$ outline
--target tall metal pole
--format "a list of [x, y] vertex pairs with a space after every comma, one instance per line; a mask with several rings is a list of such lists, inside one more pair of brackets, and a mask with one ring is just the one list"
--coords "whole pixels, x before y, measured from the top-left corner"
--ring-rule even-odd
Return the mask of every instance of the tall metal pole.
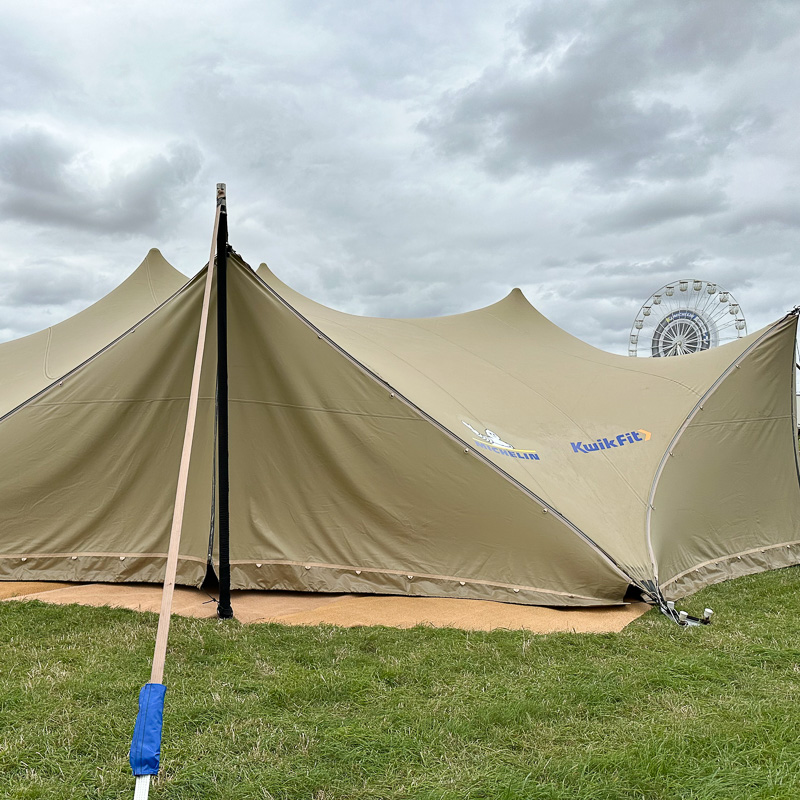
[[217, 237], [217, 374], [218, 398], [217, 405], [218, 429], [219, 549], [219, 598], [217, 614], [220, 619], [231, 619], [233, 615], [230, 598], [229, 523], [229, 464], [228, 369], [227, 336], [227, 248], [228, 240], [226, 194], [225, 184], [217, 184], [217, 203], [220, 209], [220, 220]]

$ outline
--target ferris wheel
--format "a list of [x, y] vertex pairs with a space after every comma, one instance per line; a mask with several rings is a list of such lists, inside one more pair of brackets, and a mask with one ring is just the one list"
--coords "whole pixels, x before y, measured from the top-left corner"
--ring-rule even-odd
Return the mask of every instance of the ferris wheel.
[[732, 341], [747, 334], [747, 327], [743, 312], [731, 293], [714, 283], [695, 279], [676, 280], [664, 286], [652, 295], [641, 307], [634, 320], [629, 339], [629, 356], [643, 356], [664, 357], [694, 353]]

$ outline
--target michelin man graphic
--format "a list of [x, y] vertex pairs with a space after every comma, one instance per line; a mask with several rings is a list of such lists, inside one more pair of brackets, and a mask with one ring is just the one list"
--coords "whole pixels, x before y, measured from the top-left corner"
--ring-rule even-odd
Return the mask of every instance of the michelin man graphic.
[[476, 437], [494, 446], [514, 449], [512, 445], [504, 441], [495, 433], [489, 429], [485, 429], [485, 435], [480, 433], [468, 423], [462, 420], [462, 423], [474, 433]]

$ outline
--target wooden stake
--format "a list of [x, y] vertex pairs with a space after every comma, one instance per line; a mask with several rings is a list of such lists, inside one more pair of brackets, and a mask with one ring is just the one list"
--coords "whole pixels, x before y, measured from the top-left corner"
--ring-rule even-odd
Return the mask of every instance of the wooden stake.
[[[188, 480], [188, 476], [198, 403], [200, 382], [207, 327], [214, 268], [214, 259], [221, 208], [225, 201], [225, 184], [218, 184], [216, 213], [206, 280], [189, 400], [189, 404], [175, 500], [160, 612], [150, 679], [150, 683], [162, 683], [176, 576]], [[150, 775], [136, 776], [134, 800], [147, 800], [149, 793]]]

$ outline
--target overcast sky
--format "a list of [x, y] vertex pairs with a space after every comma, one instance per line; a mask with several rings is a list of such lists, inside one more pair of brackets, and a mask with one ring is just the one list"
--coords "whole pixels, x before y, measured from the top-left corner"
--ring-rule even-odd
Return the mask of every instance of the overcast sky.
[[496, 301], [517, 285], [546, 316], [595, 346], [625, 353], [631, 323], [642, 302], [667, 281], [689, 276], [718, 283], [735, 294], [753, 332], [800, 302], [800, 3], [795, 0], [617, 0], [326, 2], [136, 0], [130, 3], [1, 0], [0, 48], [0, 341], [32, 332], [77, 312], [124, 280], [154, 245], [184, 274], [194, 274], [208, 258], [216, 181], [228, 183], [230, 242], [253, 267], [265, 260], [280, 278], [316, 300], [353, 313], [386, 316], [426, 316], [461, 312]]

